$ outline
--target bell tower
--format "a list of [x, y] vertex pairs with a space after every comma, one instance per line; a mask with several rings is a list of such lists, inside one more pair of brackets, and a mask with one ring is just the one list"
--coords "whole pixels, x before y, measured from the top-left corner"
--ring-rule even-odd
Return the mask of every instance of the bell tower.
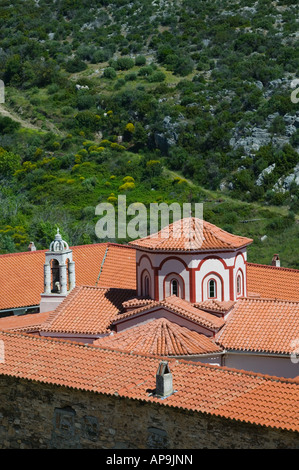
[[73, 260], [72, 252], [67, 243], [62, 238], [58, 228], [57, 233], [49, 248], [45, 255], [46, 257], [44, 267], [44, 291], [41, 295], [40, 312], [43, 312], [55, 310], [56, 308], [68, 294], [76, 285], [75, 276], [75, 264]]

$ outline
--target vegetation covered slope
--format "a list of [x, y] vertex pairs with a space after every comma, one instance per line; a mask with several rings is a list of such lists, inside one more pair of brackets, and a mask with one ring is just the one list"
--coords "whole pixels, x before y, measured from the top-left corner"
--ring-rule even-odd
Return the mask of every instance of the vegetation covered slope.
[[40, 249], [46, 247], [53, 234], [53, 225], [58, 224], [71, 244], [96, 242], [94, 208], [100, 202], [116, 202], [118, 194], [126, 194], [129, 202], [205, 202], [203, 217], [231, 231], [253, 237], [256, 241], [250, 252], [252, 261], [269, 263], [274, 252], [280, 252], [284, 265], [299, 267], [296, 255], [298, 251], [299, 177], [299, 107], [291, 100], [292, 84], [299, 66], [296, 2], [290, 0], [220, 1], [179, 0], [175, 1], [82, 0], [32, 1], [18, 0], [13, 3], [3, 0], [0, 11], [0, 77], [5, 83], [5, 104], [0, 107], [0, 170], [1, 174], [0, 251], [5, 252], [25, 249], [32, 238]]

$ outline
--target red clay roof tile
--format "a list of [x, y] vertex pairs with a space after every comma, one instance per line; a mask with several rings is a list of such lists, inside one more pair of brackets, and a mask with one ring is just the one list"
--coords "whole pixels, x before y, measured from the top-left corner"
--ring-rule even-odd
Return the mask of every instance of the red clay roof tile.
[[163, 300], [159, 301], [150, 300], [143, 306], [119, 315], [115, 318], [114, 324], [125, 321], [127, 319], [138, 316], [141, 314], [145, 314], [155, 308], [164, 308], [176, 314], [178, 314], [199, 324], [211, 330], [216, 331], [224, 325], [224, 321], [216, 316], [193, 306], [190, 302], [173, 295]]
[[42, 313], [39, 313], [22, 315], [18, 316], [9, 316], [0, 318], [0, 330], [6, 331], [8, 330], [19, 331], [23, 331], [35, 329], [38, 330], [44, 322], [48, 319], [51, 312], [46, 312]]
[[299, 270], [272, 266], [249, 263], [247, 263], [247, 271], [248, 293], [254, 293], [260, 297], [274, 299], [274, 298], [292, 301], [299, 301]]
[[217, 333], [215, 339], [218, 344], [227, 349], [273, 353], [290, 354], [294, 351], [294, 340], [299, 339], [299, 302], [282, 301], [267, 299], [240, 299], [229, 316], [225, 325], [220, 332]]
[[210, 299], [205, 301], [194, 303], [193, 306], [195, 307], [206, 311], [218, 313], [225, 314], [231, 310], [236, 303], [235, 301], [220, 301], [216, 299]]
[[173, 407], [191, 410], [254, 424], [295, 431], [299, 432], [299, 380], [284, 379], [247, 372], [173, 359], [169, 359], [169, 366], [172, 374], [175, 393], [163, 400], [150, 396], [148, 390], [155, 390], [155, 377], [160, 359], [154, 356], [138, 355], [107, 350], [92, 346], [76, 344], [66, 341], [35, 337], [24, 334], [0, 332], [0, 339], [3, 343], [5, 353], [4, 360], [0, 364], [0, 374], [51, 384], [61, 385], [76, 389], [152, 402], [168, 407]]
[[192, 217], [188, 217], [177, 221], [164, 228], [155, 234], [130, 242], [131, 245], [141, 249], [163, 251], [191, 251], [234, 250], [252, 243], [252, 239], [231, 234], [210, 223], [200, 219]]
[[[127, 246], [122, 246], [104, 243], [95, 244], [72, 247], [75, 264], [76, 280], [76, 285], [85, 285], [134, 289], [136, 288], [135, 256], [135, 250]], [[44, 273], [45, 254], [46, 250], [39, 250], [32, 252], [26, 252], [0, 255], [0, 310], [29, 306], [39, 305], [44, 287], [43, 273]]]
[[74, 288], [62, 303], [49, 316], [47, 321], [42, 325], [41, 330], [44, 332], [52, 332], [82, 334], [102, 334], [107, 332], [112, 321], [119, 312], [122, 311], [122, 303], [135, 295], [135, 291], [127, 289], [107, 288], [87, 286], [79, 286]]
[[113, 334], [96, 340], [93, 344], [103, 348], [111, 348], [131, 352], [167, 356], [176, 356], [195, 355], [220, 352], [223, 350], [218, 346], [209, 338], [204, 335], [186, 328], [178, 325], [164, 318], [152, 320], [119, 333]]

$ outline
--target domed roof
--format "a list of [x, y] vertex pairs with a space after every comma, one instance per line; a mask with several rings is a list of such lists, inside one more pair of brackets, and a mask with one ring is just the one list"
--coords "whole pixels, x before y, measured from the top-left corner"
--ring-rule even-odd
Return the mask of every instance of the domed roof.
[[54, 241], [51, 242], [49, 249], [52, 252], [58, 252], [65, 251], [69, 249], [69, 246], [66, 241], [63, 240], [60, 233], [59, 232], [59, 228], [57, 228], [57, 233], [55, 236], [55, 237]]
[[182, 252], [199, 251], [218, 251], [216, 250], [227, 251], [237, 249], [246, 246], [254, 241], [248, 238], [231, 234], [212, 224], [203, 220], [193, 217], [188, 217], [177, 221], [164, 228], [159, 232], [140, 239], [128, 243], [136, 248], [154, 251], [178, 251]]

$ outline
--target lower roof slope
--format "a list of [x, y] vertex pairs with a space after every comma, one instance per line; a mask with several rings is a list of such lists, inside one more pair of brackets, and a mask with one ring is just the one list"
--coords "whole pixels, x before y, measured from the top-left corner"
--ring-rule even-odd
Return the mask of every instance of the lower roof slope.
[[96, 340], [93, 344], [97, 346], [142, 354], [150, 354], [164, 356], [184, 356], [206, 354], [210, 353], [214, 354], [222, 351], [222, 349], [214, 343], [211, 339], [200, 333], [178, 325], [164, 318], [161, 318], [148, 321], [140, 325], [133, 327], [128, 330], [107, 336]]
[[40, 330], [44, 332], [52, 332], [72, 334], [89, 334], [94, 335], [107, 333], [111, 323], [119, 312], [123, 310], [122, 303], [134, 296], [135, 290], [86, 286], [79, 286], [74, 288], [68, 296], [64, 300], [49, 316], [46, 322], [41, 326]]
[[232, 350], [236, 350], [262, 352], [281, 354], [290, 354], [294, 353], [294, 348], [299, 346], [295, 342], [299, 337], [299, 302], [271, 300], [272, 299], [240, 299], [235, 306], [222, 330], [217, 333], [215, 338], [216, 342], [224, 348]]
[[8, 316], [0, 318], [0, 330], [7, 331], [11, 330], [12, 331], [38, 331], [41, 327], [48, 319], [51, 313], [52, 312], [45, 312], [41, 313], [29, 314], [24, 315]]
[[292, 301], [299, 301], [299, 270], [251, 263], [247, 263], [247, 272], [248, 294], [254, 293], [263, 298], [278, 299], [282, 299]]
[[255, 424], [299, 432], [299, 381], [266, 376], [259, 374], [177, 360], [169, 359], [169, 366], [172, 374], [175, 393], [163, 400], [150, 396], [149, 391], [155, 389], [155, 379], [160, 359], [153, 356], [144, 356], [112, 351], [88, 345], [77, 344], [65, 341], [30, 336], [25, 334], [0, 332], [0, 340], [4, 346], [5, 357], [0, 364], [0, 374], [28, 380], [109, 395], [113, 395], [150, 402], [155, 402], [163, 406], [186, 409]]

